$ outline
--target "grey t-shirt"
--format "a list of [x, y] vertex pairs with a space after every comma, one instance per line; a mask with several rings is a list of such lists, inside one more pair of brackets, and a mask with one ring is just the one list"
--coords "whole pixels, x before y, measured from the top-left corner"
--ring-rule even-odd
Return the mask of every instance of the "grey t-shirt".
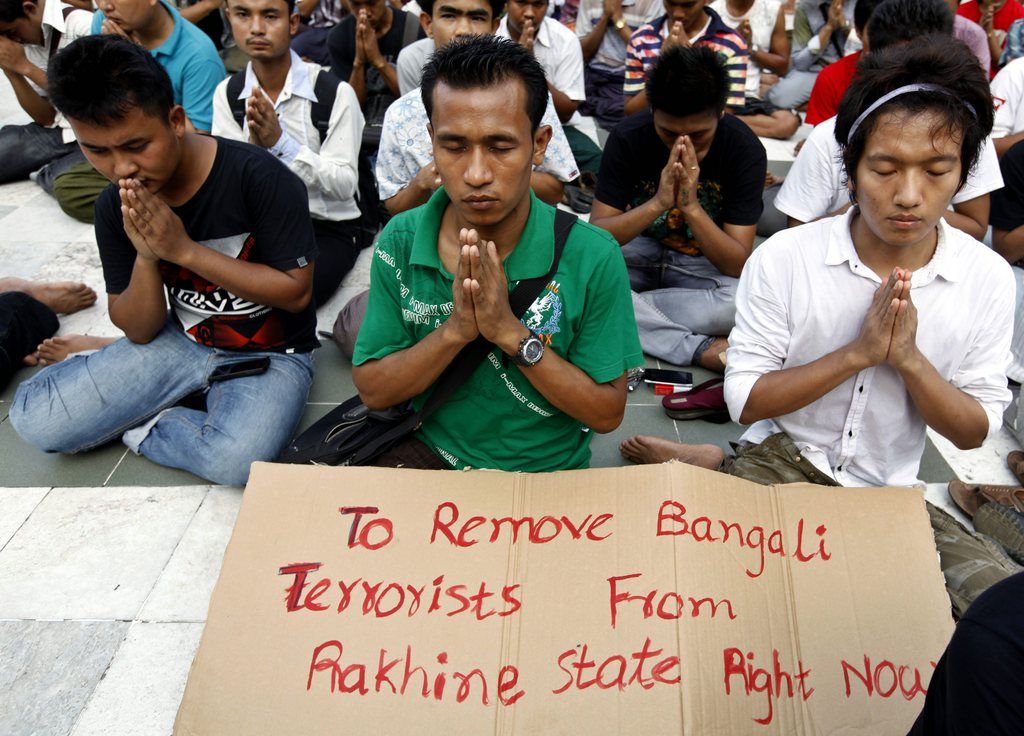
[[430, 38], [423, 38], [402, 49], [398, 56], [396, 64], [400, 94], [404, 95], [420, 86], [423, 68], [435, 49], [434, 41]]

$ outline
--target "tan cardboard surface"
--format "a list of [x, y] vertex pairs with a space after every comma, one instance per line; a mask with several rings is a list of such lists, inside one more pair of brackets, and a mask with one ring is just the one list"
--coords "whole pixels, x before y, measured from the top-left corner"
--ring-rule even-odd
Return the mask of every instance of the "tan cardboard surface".
[[[913, 489], [853, 489], [798, 486], [770, 488], [678, 464], [529, 475], [480, 471], [465, 473], [254, 465], [174, 730], [179, 736], [235, 734], [406, 733], [497, 734], [905, 734], [920, 708], [932, 669], [953, 629], [923, 498]], [[375, 507], [352, 534], [353, 507]]]

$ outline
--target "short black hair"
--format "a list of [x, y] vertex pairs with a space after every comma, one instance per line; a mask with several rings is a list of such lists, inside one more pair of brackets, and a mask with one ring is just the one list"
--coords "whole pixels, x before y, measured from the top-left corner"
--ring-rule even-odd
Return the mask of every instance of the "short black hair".
[[146, 114], [166, 121], [174, 104], [173, 88], [167, 72], [148, 50], [128, 40], [111, 35], [93, 35], [77, 39], [58, 53], [50, 63], [47, 72], [50, 103], [67, 117], [84, 121], [94, 125], [104, 125], [122, 119], [132, 107], [141, 108]]
[[517, 78], [522, 82], [526, 92], [527, 114], [531, 122], [531, 130], [536, 131], [540, 126], [548, 101], [548, 88], [543, 68], [533, 55], [511, 39], [480, 35], [474, 35], [454, 39], [444, 48], [436, 50], [424, 68], [421, 83], [421, 96], [429, 120], [432, 116], [433, 103], [432, 94], [437, 83], [442, 82], [453, 89], [469, 89], [495, 86]]
[[884, 0], [856, 0], [856, 4], [854, 8], [853, 21], [855, 29], [860, 33], [865, 29], [876, 7], [881, 4]]
[[10, 23], [26, 16], [23, 7], [23, 0], [0, 0], [0, 22]]
[[646, 84], [647, 98], [651, 108], [675, 117], [683, 117], [704, 112], [719, 114], [725, 109], [730, 82], [724, 63], [715, 51], [705, 46], [685, 47], [676, 45], [662, 52], [649, 75]]
[[953, 16], [947, 4], [942, 0], [885, 0], [877, 6], [867, 25], [868, 46], [871, 53], [904, 42], [914, 41], [924, 35], [937, 34], [953, 36]]
[[[488, 0], [491, 9], [492, 19], [499, 19], [505, 10], [506, 0]], [[423, 12], [432, 17], [435, 0], [420, 0], [419, 5]]]
[[[961, 188], [979, 157], [982, 147], [993, 126], [994, 113], [988, 77], [974, 55], [964, 43], [944, 35], [932, 34], [909, 44], [899, 44], [864, 56], [860, 59], [857, 73], [840, 103], [835, 128], [835, 136], [840, 145], [848, 179], [856, 184], [856, 170], [868, 140], [882, 114], [898, 111], [913, 115], [929, 112], [937, 114], [941, 120], [931, 134], [961, 137]], [[915, 82], [941, 86], [945, 91], [917, 91], [901, 94], [881, 105], [863, 120], [851, 137], [850, 131], [859, 116], [885, 94]]]

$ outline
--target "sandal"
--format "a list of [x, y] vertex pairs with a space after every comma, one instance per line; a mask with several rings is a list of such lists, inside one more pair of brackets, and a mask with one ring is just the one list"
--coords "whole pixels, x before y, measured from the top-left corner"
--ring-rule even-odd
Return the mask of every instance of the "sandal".
[[677, 420], [694, 420], [699, 419], [715, 423], [724, 423], [730, 420], [728, 411], [724, 397], [724, 377], [716, 377], [695, 387], [688, 392], [679, 392], [664, 397], [662, 404], [667, 415], [671, 418]]

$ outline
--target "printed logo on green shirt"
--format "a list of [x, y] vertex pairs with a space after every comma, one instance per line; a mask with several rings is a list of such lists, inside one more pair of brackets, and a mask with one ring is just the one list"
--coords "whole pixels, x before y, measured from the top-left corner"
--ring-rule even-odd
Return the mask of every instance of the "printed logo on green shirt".
[[546, 345], [551, 345], [552, 337], [560, 331], [560, 320], [563, 310], [562, 301], [559, 293], [560, 285], [558, 281], [552, 280], [527, 310], [522, 319], [524, 325], [543, 339]]

